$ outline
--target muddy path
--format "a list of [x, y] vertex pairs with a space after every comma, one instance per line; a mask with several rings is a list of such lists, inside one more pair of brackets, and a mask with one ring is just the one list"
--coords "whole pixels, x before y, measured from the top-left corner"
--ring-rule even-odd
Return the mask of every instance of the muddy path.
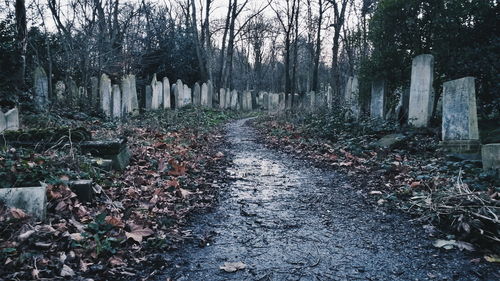
[[[334, 172], [316, 168], [307, 162], [268, 148], [255, 141], [256, 133], [244, 123], [248, 120], [239, 120], [228, 125], [227, 139], [229, 144], [225, 153], [232, 158], [232, 163], [228, 170], [230, 177], [228, 184], [221, 192], [219, 203], [213, 212], [195, 217], [190, 228], [196, 238], [170, 257], [171, 268], [157, 280], [165, 280], [168, 276], [174, 280], [499, 280], [498, 267], [488, 264], [474, 264], [469, 261], [475, 257], [456, 251], [447, 251], [433, 247], [422, 226], [409, 222], [409, 218], [401, 214], [387, 213], [367, 203], [359, 193], [360, 187], [352, 186], [345, 177]], [[243, 262], [247, 268], [233, 273], [228, 273], [218, 269], [226, 262]]]

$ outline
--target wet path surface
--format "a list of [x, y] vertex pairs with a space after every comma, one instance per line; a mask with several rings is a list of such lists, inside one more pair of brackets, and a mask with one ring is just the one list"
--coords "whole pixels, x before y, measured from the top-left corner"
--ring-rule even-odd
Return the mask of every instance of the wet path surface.
[[[199, 216], [193, 219], [192, 230], [195, 237], [212, 237], [203, 249], [196, 242], [185, 246], [172, 258], [173, 268], [158, 280], [170, 277], [176, 280], [494, 280], [499, 277], [489, 265], [472, 265], [468, 256], [456, 251], [449, 252], [433, 248], [422, 227], [411, 223], [401, 214], [387, 214], [364, 203], [363, 198], [344, 177], [334, 172], [315, 168], [306, 162], [267, 148], [255, 141], [256, 133], [245, 124], [245, 119], [229, 124], [227, 137], [229, 144], [226, 152], [232, 155], [232, 165], [229, 169], [231, 180], [227, 188], [222, 190], [219, 204], [212, 213]], [[237, 272], [227, 273], [218, 268], [226, 262], [243, 262], [248, 267]]]

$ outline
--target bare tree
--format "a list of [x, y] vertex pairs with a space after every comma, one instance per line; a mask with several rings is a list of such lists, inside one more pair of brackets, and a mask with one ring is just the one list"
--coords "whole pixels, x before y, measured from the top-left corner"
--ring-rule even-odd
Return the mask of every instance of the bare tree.
[[336, 94], [338, 98], [340, 94], [340, 85], [338, 62], [340, 43], [340, 38], [342, 27], [345, 22], [345, 18], [346, 10], [349, 0], [326, 0], [332, 4], [334, 12], [334, 21], [332, 25], [334, 28], [334, 33], [332, 45], [332, 63], [331, 82], [332, 88]]
[[16, 0], [15, 5], [15, 13], [17, 37], [17, 46], [19, 55], [18, 60], [18, 64], [19, 62], [16, 78], [15, 80], [23, 87], [25, 84], [26, 60], [27, 46], [27, 28], [26, 13], [25, 0]]

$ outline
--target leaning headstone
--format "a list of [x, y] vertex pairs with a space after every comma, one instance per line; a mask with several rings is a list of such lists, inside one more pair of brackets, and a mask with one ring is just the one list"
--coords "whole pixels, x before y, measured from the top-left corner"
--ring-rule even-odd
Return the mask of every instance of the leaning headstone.
[[226, 102], [226, 98], [225, 89], [221, 88], [219, 92], [219, 108], [223, 109], [227, 106], [225, 104]]
[[6, 112], [4, 116], [5, 116], [5, 120], [6, 126], [5, 130], [17, 131], [20, 127], [19, 118], [19, 112], [17, 108], [13, 108]]
[[171, 100], [170, 96], [171, 92], [169, 79], [166, 77], [164, 77], [163, 80], [163, 108], [166, 109], [170, 109], [171, 107]]
[[41, 67], [37, 67], [34, 72], [33, 76], [34, 82], [34, 98], [37, 109], [42, 111], [46, 111], [48, 108], [49, 99], [48, 98], [48, 79], [46, 74], [43, 68]]
[[213, 105], [213, 100], [215, 97], [214, 92], [214, 88], [212, 83], [211, 80], [208, 80], [207, 84], [208, 92], [208, 102], [207, 107], [211, 108]]
[[238, 92], [236, 90], [232, 90], [234, 91], [231, 91], [230, 100], [230, 108], [233, 110], [237, 110], [238, 104]]
[[115, 118], [121, 118], [121, 111], [122, 107], [121, 102], [121, 93], [119, 85], [113, 85], [112, 88], [112, 109], [113, 107], [112, 113], [112, 117]]
[[159, 91], [157, 78], [156, 74], [154, 74], [151, 82], [152, 96], [151, 110], [156, 110], [160, 108], [160, 98], [161, 92]]
[[197, 81], [194, 85], [193, 90], [193, 104], [196, 106], [200, 106], [201, 104], [201, 90], [200, 86], [198, 82]]
[[66, 91], [66, 87], [63, 81], [57, 81], [54, 88], [55, 88], [54, 91], [55, 97], [58, 103], [63, 104], [64, 102], [64, 96]]
[[45, 218], [46, 210], [46, 184], [41, 183], [41, 186], [33, 187], [5, 188], [0, 188], [0, 201], [3, 201], [6, 206], [21, 209], [27, 213], [40, 220], [42, 220]]
[[479, 153], [479, 135], [476, 103], [475, 80], [472, 76], [459, 79], [443, 83], [443, 106], [442, 129], [442, 140], [441, 144], [446, 150], [458, 153]]
[[151, 85], [146, 85], [145, 92], [145, 109], [147, 110], [151, 110], [152, 108], [152, 89]]
[[0, 133], [6, 130], [7, 126], [6, 119], [5, 115], [1, 109], [0, 110]]
[[136, 83], [136, 79], [135, 75], [129, 75], [130, 93], [130, 99], [132, 114], [135, 116], [139, 114], [139, 106], [137, 92]]
[[122, 77], [121, 84], [120, 83], [121, 89], [121, 103], [122, 101], [121, 109], [122, 113], [124, 116], [132, 112], [131, 95], [130, 82], [129, 75], [124, 75], [126, 76]]
[[386, 100], [386, 96], [385, 81], [383, 80], [377, 80], [379, 81], [372, 82], [371, 95], [370, 113], [372, 118], [378, 119], [380, 120], [384, 119], [385, 115]]
[[432, 113], [434, 99], [433, 94], [433, 87], [432, 89], [434, 70], [434, 57], [429, 54], [423, 54], [414, 58], [412, 64], [409, 108], [409, 124], [415, 127], [426, 127], [430, 120]]
[[[91, 90], [91, 98], [90, 96], [91, 102], [90, 101], [91, 106], [91, 109], [94, 110], [98, 108], [99, 102], [99, 82], [97, 77], [92, 77], [90, 78]], [[56, 82], [56, 86], [57, 88], [57, 84]]]
[[111, 81], [107, 75], [102, 73], [100, 81], [100, 101], [101, 109], [105, 115], [107, 117], [111, 117], [111, 92], [112, 90], [111, 85]]
[[494, 143], [492, 144], [487, 144], [482, 146], [482, 159], [483, 169], [486, 171], [492, 171], [497, 174], [495, 175], [500, 178], [500, 143]]

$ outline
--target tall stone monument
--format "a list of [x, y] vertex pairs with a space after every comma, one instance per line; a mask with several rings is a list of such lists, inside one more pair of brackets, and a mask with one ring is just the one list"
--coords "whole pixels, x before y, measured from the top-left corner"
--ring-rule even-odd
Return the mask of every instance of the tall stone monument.
[[409, 112], [408, 120], [410, 125], [417, 127], [426, 127], [431, 119], [434, 101], [433, 87], [434, 63], [434, 57], [429, 54], [423, 54], [414, 58], [412, 64], [410, 89]]
[[169, 79], [166, 77], [164, 77], [163, 80], [163, 108], [166, 109], [170, 109], [171, 107], [171, 92]]
[[33, 74], [34, 84], [34, 98], [37, 110], [44, 111], [48, 110], [49, 97], [48, 96], [48, 79], [46, 73], [42, 67], [37, 67]]

